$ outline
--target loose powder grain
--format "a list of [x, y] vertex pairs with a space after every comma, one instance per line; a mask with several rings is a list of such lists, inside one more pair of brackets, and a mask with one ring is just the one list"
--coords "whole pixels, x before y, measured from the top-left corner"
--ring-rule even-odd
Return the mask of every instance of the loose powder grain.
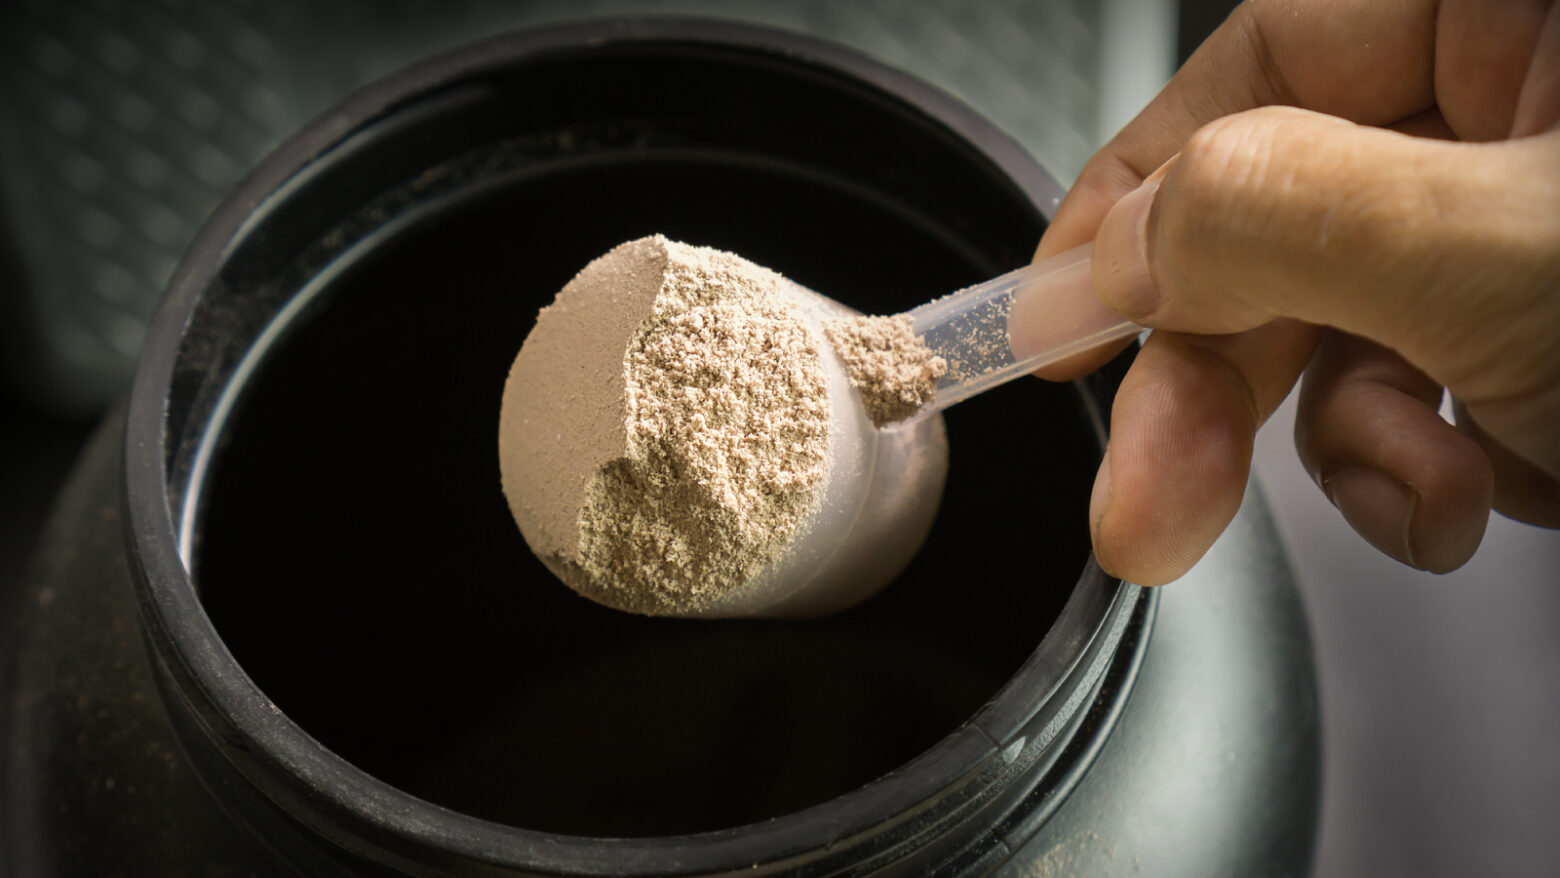
[[[777, 274], [729, 253], [679, 244], [657, 236], [624, 244], [585, 269], [543, 313], [512, 369], [501, 420], [500, 452], [509, 504], [533, 548], [573, 589], [605, 605], [645, 614], [683, 614], [709, 604], [741, 586], [780, 555], [814, 507], [827, 471], [830, 410], [819, 347]], [[574, 333], [608, 336], [581, 386], [565, 393], [542, 387], [575, 351], [549, 337]], [[588, 411], [622, 415], [609, 442], [569, 432], [589, 428]], [[556, 428], [555, 447], [534, 448], [537, 429]], [[534, 484], [543, 503], [524, 496]]]
[[852, 317], [827, 321], [825, 332], [839, 355], [874, 424], [880, 427], [905, 419], [919, 411], [935, 394], [938, 379], [948, 372], [948, 364], [942, 357], [936, 356], [913, 330], [910, 316], [899, 315], [884, 317]]

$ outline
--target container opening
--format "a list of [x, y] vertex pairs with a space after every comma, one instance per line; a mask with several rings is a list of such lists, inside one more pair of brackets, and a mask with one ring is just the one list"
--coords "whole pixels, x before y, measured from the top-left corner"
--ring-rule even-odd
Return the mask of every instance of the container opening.
[[[452, 810], [523, 828], [588, 836], [646, 837], [732, 827], [816, 805], [896, 769], [966, 722], [1016, 671], [1056, 619], [1090, 550], [1082, 515], [1098, 450], [1075, 388], [1024, 380], [948, 413], [952, 463], [935, 529], [910, 569], [880, 595], [840, 616], [807, 622], [702, 622], [640, 618], [604, 609], [574, 595], [530, 555], [500, 493], [495, 447], [499, 398], [508, 365], [538, 311], [580, 267], [618, 242], [653, 232], [735, 251], [870, 313], [886, 313], [983, 278], [990, 270], [970, 254], [1000, 252], [862, 187], [803, 166], [726, 154], [620, 154], [608, 161], [573, 162], [470, 192], [357, 258], [283, 331], [240, 391], [202, 486], [194, 574], [207, 613], [239, 662], [270, 699], [324, 746], [387, 783]], [[1020, 511], [993, 522], [984, 513], [994, 505]]]

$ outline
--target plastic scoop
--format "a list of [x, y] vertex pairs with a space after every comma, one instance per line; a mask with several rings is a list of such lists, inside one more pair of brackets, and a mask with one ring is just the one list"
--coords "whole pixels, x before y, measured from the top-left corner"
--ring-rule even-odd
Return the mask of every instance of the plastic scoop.
[[1093, 295], [1090, 267], [1093, 244], [1086, 244], [933, 301], [907, 312], [915, 332], [935, 354], [947, 360], [948, 370], [938, 381], [935, 397], [922, 411], [937, 411], [1044, 366], [1141, 332], [1143, 328], [1106, 309]]
[[[726, 599], [695, 614], [708, 617], [817, 615], [845, 608], [876, 592], [901, 571], [924, 539], [934, 517], [946, 471], [946, 438], [939, 412], [948, 406], [1052, 363], [1141, 332], [1143, 328], [1106, 309], [1094, 295], [1090, 272], [1091, 243], [937, 299], [908, 312], [914, 333], [949, 364], [931, 401], [912, 417], [884, 428], [873, 427], [838, 357], [826, 357], [833, 413], [830, 473], [817, 509], [795, 536], [791, 550]], [[798, 302], [810, 323], [859, 313], [840, 303], [797, 285]]]
[[[847, 608], [883, 588], [911, 561], [935, 519], [947, 468], [947, 442], [940, 409], [1041, 366], [1139, 331], [1103, 307], [1093, 294], [1086, 246], [947, 296], [909, 312], [910, 329], [948, 366], [925, 405], [901, 422], [876, 427], [841, 352], [828, 340], [831, 321], [861, 317], [858, 311], [801, 286], [783, 282], [771, 289], [790, 299], [816, 350], [828, 399], [826, 464], [799, 520], [787, 521], [783, 546], [763, 548], [768, 558], [741, 579], [682, 580], [663, 572], [662, 560], [688, 570], [687, 553], [708, 545], [696, 530], [649, 531], [649, 542], [607, 544], [609, 564], [587, 575], [579, 559], [587, 535], [584, 511], [592, 484], [633, 487], [636, 480], [622, 474], [628, 400], [624, 351], [648, 319], [673, 267], [686, 273], [718, 264], [723, 277], [748, 276], [752, 283], [776, 283], [774, 274], [732, 255], [651, 237], [623, 244], [586, 267], [542, 313], [512, 366], [500, 413], [499, 458], [504, 491], [520, 529], [539, 558], [580, 594], [621, 609], [693, 617], [818, 616]], [[663, 496], [704, 502], [705, 482], [680, 483], [680, 470], [654, 475], [682, 494], [655, 494], [647, 481], [640, 496], [651, 506], [605, 506], [626, 516], [588, 526], [610, 535], [651, 520], [679, 528], [740, 518], [736, 507], [697, 506], [674, 520], [659, 518]], [[696, 371], [689, 385], [663, 388], [655, 399], [683, 407], [704, 392]], [[733, 473], [748, 473], [743, 452], [731, 457]], [[703, 317], [680, 325], [702, 334]], [[698, 601], [678, 598], [705, 585]], [[891, 321], [901, 339], [904, 321]], [[690, 441], [709, 441], [699, 432]]]

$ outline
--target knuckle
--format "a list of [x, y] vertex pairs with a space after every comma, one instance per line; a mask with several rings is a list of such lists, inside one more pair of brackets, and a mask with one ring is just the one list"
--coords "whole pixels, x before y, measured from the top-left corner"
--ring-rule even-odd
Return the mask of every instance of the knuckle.
[[1232, 243], [1251, 234], [1263, 202], [1261, 194], [1273, 165], [1271, 137], [1246, 114], [1222, 118], [1202, 127], [1188, 140], [1174, 171], [1164, 185], [1169, 191], [1159, 230], [1167, 255], [1182, 271], [1194, 272], [1201, 260], [1221, 250], [1211, 244]]
[[1245, 137], [1239, 127], [1230, 123], [1228, 117], [1203, 126], [1187, 141], [1171, 180], [1166, 181], [1166, 186], [1173, 186], [1177, 197], [1173, 202], [1187, 218], [1205, 215], [1219, 208], [1228, 197], [1227, 191], [1243, 150]]
[[1272, 107], [1227, 116], [1201, 127], [1188, 141], [1182, 155], [1181, 179], [1177, 181], [1185, 212], [1224, 219], [1222, 226], [1240, 234], [1253, 218], [1271, 204], [1276, 189], [1286, 185], [1306, 158], [1295, 154], [1293, 141], [1281, 135], [1294, 111], [1289, 108]]
[[[1224, 301], [1243, 300], [1265, 284], [1264, 308], [1287, 313], [1296, 303], [1278, 300], [1311, 283], [1326, 269], [1371, 242], [1380, 230], [1400, 228], [1399, 218], [1421, 210], [1422, 191], [1395, 185], [1348, 147], [1352, 123], [1290, 107], [1267, 107], [1227, 116], [1205, 125], [1189, 138], [1176, 168], [1163, 184], [1169, 194], [1154, 243], [1162, 245], [1169, 272], [1183, 281], [1215, 279]], [[1278, 289], [1271, 286], [1274, 276], [1283, 279]]]
[[1258, 264], [1274, 236], [1283, 234], [1282, 206], [1274, 196], [1287, 187], [1286, 177], [1295, 171], [1287, 149], [1274, 130], [1286, 121], [1281, 107], [1280, 112], [1250, 111], [1218, 119], [1201, 127], [1186, 142], [1178, 160], [1162, 184], [1150, 249], [1161, 281], [1190, 300], [1219, 303], [1220, 315], [1201, 315], [1227, 330], [1252, 322], [1255, 305], [1240, 307], [1249, 291], [1246, 275], [1260, 269]]

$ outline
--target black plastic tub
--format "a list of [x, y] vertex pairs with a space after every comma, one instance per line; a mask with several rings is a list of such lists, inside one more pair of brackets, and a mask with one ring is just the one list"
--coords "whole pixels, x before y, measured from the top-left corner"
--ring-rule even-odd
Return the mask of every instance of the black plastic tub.
[[[85, 580], [133, 581], [141, 633], [121, 631], [126, 604], [98, 597], [120, 636], [96, 644], [47, 612], [28, 630], [57, 644], [20, 657], [13, 672], [5, 828], [27, 841], [10, 855], [17, 870], [85, 874], [104, 864], [147, 875], [221, 866], [312, 874], [584, 875], [981, 873], [1035, 859], [1029, 849], [1105, 748], [1144, 662], [1157, 598], [1104, 575], [1090, 558], [1084, 515], [1111, 395], [1130, 356], [1071, 386], [1021, 381], [949, 411], [950, 473], [943, 507], [927, 544], [900, 580], [860, 607], [824, 620], [709, 622], [641, 618], [607, 610], [571, 594], [530, 555], [499, 493], [495, 441], [503, 374], [538, 310], [588, 260], [626, 239], [652, 233], [735, 251], [868, 313], [889, 313], [1026, 263], [1061, 190], [1020, 148], [946, 96], [856, 55], [808, 39], [720, 22], [598, 22], [502, 37], [429, 62], [354, 96], [273, 153], [218, 210], [187, 253], [151, 330], [124, 418], [122, 455], [100, 438], [41, 553], [39, 587], [74, 594]], [[151, 670], [83, 687], [157, 687], [95, 717], [40, 706], [71, 696], [39, 681], [77, 646], [97, 663], [141, 661], [115, 652], [150, 645]], [[122, 468], [124, 572], [49, 554], [68, 537], [116, 541], [92, 515]], [[1292, 865], [1308, 858], [1312, 813], [1303, 808], [1259, 820], [1253, 848]], [[112, 808], [78, 795], [54, 817], [28, 810], [47, 783], [99, 784], [104, 768], [137, 791]], [[118, 712], [125, 740], [86, 756], [49, 742], [71, 729], [90, 741]], [[1314, 773], [1314, 729], [1305, 726], [1299, 763], [1251, 771]], [[135, 809], [162, 805], [164, 832], [136, 831]], [[1275, 670], [1310, 685], [1308, 652]]]

